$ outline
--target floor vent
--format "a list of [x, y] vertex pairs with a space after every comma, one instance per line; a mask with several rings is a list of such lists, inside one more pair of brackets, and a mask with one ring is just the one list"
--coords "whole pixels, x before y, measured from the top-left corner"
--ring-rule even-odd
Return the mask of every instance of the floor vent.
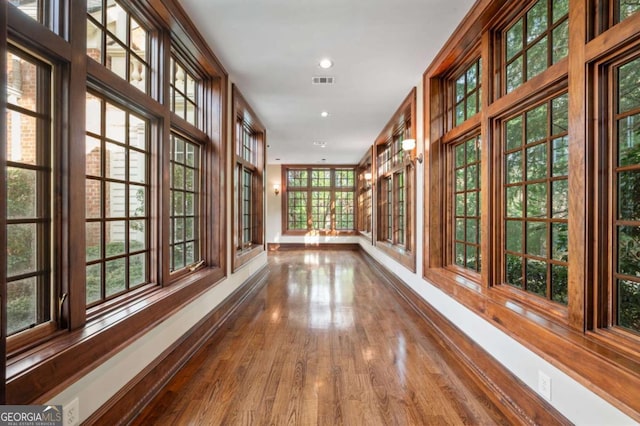
[[312, 78], [312, 84], [316, 85], [320, 84], [321, 85], [328, 84], [330, 85], [335, 83], [335, 78], [330, 76], [315, 76], [313, 77]]

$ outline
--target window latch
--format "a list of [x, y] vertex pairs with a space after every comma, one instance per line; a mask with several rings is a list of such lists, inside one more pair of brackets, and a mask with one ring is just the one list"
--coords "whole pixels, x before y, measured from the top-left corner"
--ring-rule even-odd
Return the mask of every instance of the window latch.
[[62, 311], [63, 305], [68, 295], [69, 294], [65, 293], [60, 296], [58, 303], [58, 319], [62, 318]]
[[204, 260], [200, 260], [200, 261], [193, 265], [189, 268], [190, 272], [192, 272], [196, 270], [202, 266], [205, 262]]

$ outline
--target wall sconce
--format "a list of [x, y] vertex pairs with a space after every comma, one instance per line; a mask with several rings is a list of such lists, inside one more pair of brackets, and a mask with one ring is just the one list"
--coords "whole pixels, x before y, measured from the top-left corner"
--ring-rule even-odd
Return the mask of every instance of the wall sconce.
[[364, 188], [365, 190], [369, 190], [371, 188], [372, 184], [372, 173], [370, 172], [365, 172], [364, 174], [365, 184]]
[[276, 196], [279, 195], [280, 191], [280, 185], [278, 184], [274, 184], [273, 187], [274, 192]]
[[417, 156], [413, 158], [412, 157], [412, 151], [414, 151], [416, 146], [416, 140], [414, 139], [404, 139], [402, 142], [402, 147], [405, 156], [408, 156], [409, 160], [413, 162], [416, 161], [419, 163], [423, 163], [423, 157], [422, 153]]

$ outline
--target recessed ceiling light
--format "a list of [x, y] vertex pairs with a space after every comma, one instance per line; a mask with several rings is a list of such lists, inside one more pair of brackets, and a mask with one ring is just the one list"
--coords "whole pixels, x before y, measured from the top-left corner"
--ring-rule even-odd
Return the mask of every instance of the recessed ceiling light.
[[321, 116], [326, 118], [327, 116], [328, 118], [329, 113], [326, 111], [322, 111], [321, 114]]
[[328, 58], [324, 58], [319, 62], [319, 66], [324, 69], [327, 69], [332, 67], [333, 66], [333, 62], [329, 59]]

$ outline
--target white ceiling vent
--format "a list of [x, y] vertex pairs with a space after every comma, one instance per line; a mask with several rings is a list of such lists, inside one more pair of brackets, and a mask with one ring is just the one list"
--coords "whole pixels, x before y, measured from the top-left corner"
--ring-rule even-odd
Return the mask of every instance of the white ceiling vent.
[[330, 85], [335, 83], [335, 78], [330, 76], [316, 76], [312, 77], [312, 84], [317, 85], [326, 85], [326, 84]]

